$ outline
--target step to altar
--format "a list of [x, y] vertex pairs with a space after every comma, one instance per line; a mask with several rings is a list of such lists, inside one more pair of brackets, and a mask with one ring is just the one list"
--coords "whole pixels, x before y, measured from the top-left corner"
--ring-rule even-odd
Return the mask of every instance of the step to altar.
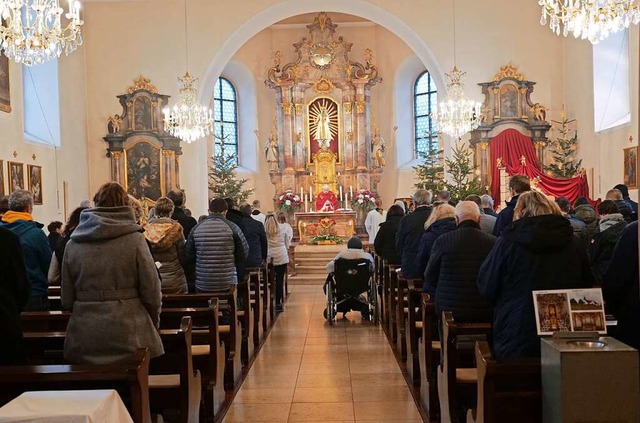
[[295, 252], [296, 271], [295, 276], [289, 276], [288, 281], [290, 285], [323, 285], [327, 277], [326, 264], [335, 257], [338, 253], [346, 248], [346, 244], [340, 244], [338, 245], [295, 245]]

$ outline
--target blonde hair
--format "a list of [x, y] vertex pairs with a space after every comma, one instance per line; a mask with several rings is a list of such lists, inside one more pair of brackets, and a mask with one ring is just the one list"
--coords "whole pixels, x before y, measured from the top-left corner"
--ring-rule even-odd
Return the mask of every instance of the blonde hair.
[[546, 195], [536, 191], [528, 191], [519, 196], [514, 212], [514, 221], [522, 218], [553, 214], [562, 215], [562, 213], [559, 207], [555, 202], [550, 200]]
[[264, 227], [265, 225], [265, 231], [268, 238], [273, 238], [279, 236], [279, 225], [277, 219], [273, 213], [268, 213], [266, 216]]
[[455, 208], [447, 203], [436, 206], [433, 210], [429, 217], [425, 223], [424, 228], [425, 230], [429, 228], [432, 224], [439, 220], [447, 218], [455, 218]]

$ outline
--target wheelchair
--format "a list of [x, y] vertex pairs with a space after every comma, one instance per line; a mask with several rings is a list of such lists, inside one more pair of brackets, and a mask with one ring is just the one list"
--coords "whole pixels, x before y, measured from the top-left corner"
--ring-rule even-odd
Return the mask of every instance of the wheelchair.
[[329, 278], [325, 287], [325, 291], [327, 299], [327, 306], [323, 313], [325, 318], [331, 326], [335, 322], [336, 314], [342, 312], [343, 316], [350, 311], [360, 311], [364, 320], [376, 322], [376, 301], [377, 297], [375, 285], [372, 278], [373, 274], [369, 269], [370, 261], [366, 259], [339, 259], [335, 261], [335, 269], [333, 273], [333, 277]]

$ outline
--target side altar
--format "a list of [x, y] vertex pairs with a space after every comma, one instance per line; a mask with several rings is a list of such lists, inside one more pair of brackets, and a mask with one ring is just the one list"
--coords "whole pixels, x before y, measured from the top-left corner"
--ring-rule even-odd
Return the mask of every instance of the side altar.
[[295, 213], [295, 224], [299, 234], [299, 244], [312, 244], [312, 238], [320, 236], [321, 240], [316, 242], [319, 244], [332, 244], [336, 241], [322, 240], [322, 235], [339, 238], [346, 242], [349, 238], [355, 234], [356, 220], [356, 212], [351, 210], [339, 210], [335, 212], [303, 212]]

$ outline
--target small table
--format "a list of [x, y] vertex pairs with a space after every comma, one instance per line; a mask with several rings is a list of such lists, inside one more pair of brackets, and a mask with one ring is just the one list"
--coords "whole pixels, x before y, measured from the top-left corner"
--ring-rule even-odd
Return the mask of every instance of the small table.
[[30, 422], [45, 421], [49, 423], [70, 423], [105, 422], [134, 423], [116, 390], [79, 390], [77, 391], [43, 391], [25, 392], [4, 406], [0, 410], [0, 422]]

